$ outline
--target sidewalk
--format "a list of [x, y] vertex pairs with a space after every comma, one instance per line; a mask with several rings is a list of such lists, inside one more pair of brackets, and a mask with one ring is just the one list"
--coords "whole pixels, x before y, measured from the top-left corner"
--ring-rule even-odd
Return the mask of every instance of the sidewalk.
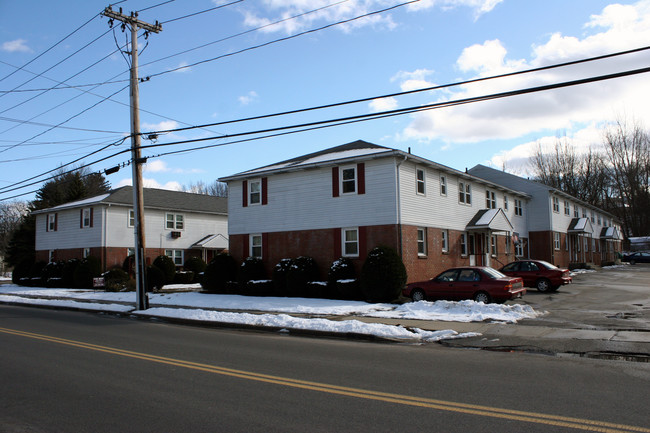
[[[515, 324], [480, 321], [466, 322], [404, 318], [376, 317], [358, 313], [344, 314], [324, 314], [316, 312], [293, 312], [249, 309], [217, 308], [173, 303], [172, 297], [163, 295], [157, 299], [169, 298], [170, 302], [156, 303], [153, 299], [148, 310], [142, 312], [134, 311], [133, 302], [74, 297], [37, 295], [26, 293], [6, 293], [0, 300], [3, 303], [98, 312], [112, 312], [118, 314], [143, 316], [176, 323], [209, 325], [210, 326], [285, 332], [307, 335], [409, 342], [416, 343], [438, 341], [447, 346], [505, 351], [520, 351], [550, 354], [570, 354], [600, 358], [632, 360], [646, 362], [650, 361], [650, 332], [627, 330], [607, 330], [573, 329], [528, 325], [525, 318]], [[358, 331], [359, 323], [383, 327], [380, 333]], [[307, 322], [325, 322], [342, 325], [356, 324], [352, 326], [334, 327], [330, 325], [312, 327], [303, 325]], [[385, 332], [386, 328], [404, 331], [400, 333]], [[245, 316], [246, 320], [238, 321], [231, 318]], [[185, 314], [188, 310], [202, 314]], [[407, 334], [414, 330], [413, 339]], [[283, 319], [275, 322], [274, 317]]]

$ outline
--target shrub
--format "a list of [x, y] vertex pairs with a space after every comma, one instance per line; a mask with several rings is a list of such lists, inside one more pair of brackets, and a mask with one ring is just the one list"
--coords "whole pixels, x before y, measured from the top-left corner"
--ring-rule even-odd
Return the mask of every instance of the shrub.
[[262, 280], [265, 279], [265, 272], [262, 260], [257, 257], [247, 257], [239, 267], [239, 277], [240, 289], [245, 288], [246, 284], [250, 281]]
[[149, 265], [146, 269], [146, 291], [150, 292], [161, 289], [165, 283], [165, 275], [162, 269], [154, 265]]
[[352, 261], [348, 258], [342, 257], [333, 262], [328, 272], [328, 286], [332, 297], [347, 299], [361, 299], [361, 294], [354, 265]]
[[272, 273], [273, 288], [275, 296], [287, 296], [286, 276], [289, 270], [293, 263], [293, 259], [285, 258], [280, 260], [275, 266]]
[[307, 283], [318, 279], [318, 268], [313, 258], [306, 256], [300, 256], [293, 261], [286, 275], [286, 286], [289, 296], [309, 296], [307, 288]]
[[64, 265], [62, 271], [62, 285], [65, 287], [74, 287], [74, 272], [81, 262], [79, 259], [69, 259]]
[[38, 286], [45, 285], [45, 280], [42, 279], [43, 270], [47, 264], [46, 262], [42, 261], [37, 261], [32, 264], [28, 272], [29, 282], [29, 286]]
[[14, 268], [12, 272], [12, 282], [15, 284], [24, 284], [25, 280], [29, 275], [29, 271], [33, 265], [33, 261], [30, 259], [24, 259], [17, 264]]
[[199, 283], [201, 275], [205, 272], [207, 265], [203, 259], [199, 257], [190, 257], [185, 261], [184, 266], [184, 270], [193, 272], [194, 280], [190, 282]]
[[62, 276], [65, 263], [61, 261], [59, 262], [51, 262], [45, 265], [45, 266], [42, 270], [41, 277], [46, 287], [54, 288], [53, 287], [59, 288], [63, 287], [63, 281]]
[[153, 262], [153, 266], [157, 267], [163, 271], [164, 279], [164, 284], [168, 284], [173, 282], [176, 272], [176, 267], [173, 260], [169, 257], [165, 255], [159, 255]]
[[133, 255], [128, 255], [125, 259], [122, 266], [122, 269], [130, 275], [133, 276], [135, 275], [135, 256]]
[[93, 278], [101, 275], [101, 265], [99, 259], [93, 256], [89, 256], [82, 260], [75, 269], [73, 273], [74, 286], [80, 288], [93, 288]]
[[390, 302], [398, 298], [402, 289], [406, 282], [407, 276], [405, 267], [401, 259], [395, 250], [389, 247], [380, 246], [372, 249], [369, 253], [363, 265], [361, 273], [361, 290], [365, 299], [371, 302]]
[[273, 284], [272, 280], [251, 280], [246, 283], [243, 289], [243, 293], [247, 295], [256, 296], [270, 296], [273, 292]]
[[180, 271], [182, 272], [177, 272], [174, 277], [173, 283], [176, 284], [190, 284], [194, 282], [195, 273], [191, 271]]
[[105, 280], [105, 291], [121, 291], [127, 288], [128, 284], [130, 280], [129, 274], [121, 268], [116, 267], [104, 273], [103, 276]]
[[238, 267], [236, 261], [230, 254], [224, 253], [220, 253], [213, 258], [207, 266], [206, 266], [201, 284], [204, 290], [211, 292], [225, 292], [229, 282], [233, 282], [237, 280]]

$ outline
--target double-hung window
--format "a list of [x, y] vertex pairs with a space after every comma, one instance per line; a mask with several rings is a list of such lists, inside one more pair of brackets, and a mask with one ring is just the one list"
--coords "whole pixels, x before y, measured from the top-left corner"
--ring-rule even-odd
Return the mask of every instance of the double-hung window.
[[342, 230], [342, 252], [344, 257], [359, 257], [359, 233], [358, 228], [346, 228]]
[[568, 216], [570, 216], [570, 204], [568, 200], [564, 200], [564, 214]]
[[81, 227], [84, 228], [88, 228], [92, 226], [92, 215], [91, 208], [85, 208], [83, 209], [82, 210], [82, 218]]
[[128, 227], [134, 227], [135, 225], [135, 215], [133, 210], [132, 209], [128, 211], [127, 226]]
[[248, 182], [248, 197], [249, 195], [248, 204], [251, 205], [256, 205], [261, 204], [262, 188], [261, 179], [256, 179]]
[[427, 255], [427, 235], [426, 228], [418, 228], [417, 231], [417, 246], [418, 256], [419, 256], [423, 257]]
[[516, 216], [523, 216], [523, 211], [522, 200], [518, 199], [514, 199], [514, 203], [515, 213]]
[[560, 250], [561, 243], [560, 240], [560, 233], [558, 232], [554, 232], [554, 249], [556, 250]]
[[465, 233], [461, 233], [460, 238], [460, 242], [461, 256], [466, 256], [468, 255], [467, 242], [467, 234]]
[[441, 233], [441, 249], [443, 253], [447, 253], [449, 250], [449, 235], [448, 230], [442, 230]]
[[574, 208], [574, 218], [578, 218], [579, 216], [579, 209], [578, 205], [575, 205]]
[[560, 207], [559, 202], [559, 198], [554, 196], [552, 199], [553, 212], [558, 213], [559, 213]]
[[495, 257], [497, 256], [497, 236], [495, 235], [491, 235], [490, 238], [491, 255]]
[[184, 218], [182, 214], [166, 213], [166, 229], [175, 230], [184, 230]]
[[503, 196], [504, 206], [504, 210], [507, 211], [509, 210], [509, 205], [508, 196], [506, 195]]
[[424, 195], [425, 193], [425, 170], [423, 169], [416, 169], [416, 193], [420, 195]]
[[263, 238], [261, 234], [251, 234], [249, 240], [249, 256], [252, 257], [262, 258], [263, 244]]
[[464, 204], [471, 205], [471, 185], [468, 183], [463, 182], [459, 182], [459, 202]]
[[176, 266], [182, 266], [183, 264], [183, 259], [184, 251], [182, 250], [166, 249], [165, 251], [165, 255], [171, 258]]
[[486, 190], [486, 208], [489, 209], [496, 209], [496, 196], [495, 192], [488, 190]]
[[343, 194], [352, 194], [356, 193], [356, 188], [357, 180], [356, 167], [353, 166], [349, 167], [343, 167], [341, 170], [341, 190]]
[[442, 196], [446, 196], [447, 194], [447, 189], [446, 176], [442, 175], [440, 175], [440, 193]]
[[47, 217], [47, 231], [49, 232], [58, 230], [57, 229], [57, 214], [48, 214]]

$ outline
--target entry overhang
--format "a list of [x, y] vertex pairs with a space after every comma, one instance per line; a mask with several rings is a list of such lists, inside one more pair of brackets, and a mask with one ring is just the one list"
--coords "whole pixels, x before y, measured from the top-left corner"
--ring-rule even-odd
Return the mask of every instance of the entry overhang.
[[573, 218], [571, 221], [567, 230], [568, 233], [581, 234], [593, 234], [594, 231], [593, 226], [589, 218]]
[[497, 209], [483, 209], [478, 211], [466, 227], [466, 231], [485, 230], [489, 230], [495, 232], [513, 232], [513, 226], [501, 208]]

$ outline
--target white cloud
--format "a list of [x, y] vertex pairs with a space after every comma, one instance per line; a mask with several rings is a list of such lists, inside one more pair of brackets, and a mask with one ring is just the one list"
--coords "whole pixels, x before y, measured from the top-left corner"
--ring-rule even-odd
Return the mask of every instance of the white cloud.
[[[646, 95], [650, 94], [650, 81], [646, 75], [624, 78], [484, 102], [436, 110], [415, 114], [411, 123], [399, 136], [406, 139], [429, 140], [438, 139], [448, 142], [474, 142], [490, 139], [512, 139], [534, 133], [581, 128], [592, 122], [601, 122], [611, 119], [614, 112], [627, 111], [640, 118], [650, 116]], [[532, 59], [510, 59], [503, 44], [497, 40], [492, 40], [466, 48], [458, 58], [457, 67], [474, 78], [488, 76], [624, 50], [650, 44], [650, 0], [645, 0], [632, 5], [605, 8], [600, 15], [593, 15], [584, 27], [597, 31], [580, 37], [552, 34], [546, 43], [532, 46]], [[484, 82], [451, 88], [435, 102], [442, 102], [561, 82], [647, 66], [647, 54], [636, 54], [620, 58]]]
[[[182, 185], [178, 182], [174, 181], [170, 181], [164, 184], [160, 183], [154, 179], [150, 178], [143, 178], [143, 184], [145, 188], [149, 188], [162, 189], [176, 191], [182, 191]], [[124, 186], [132, 186], [132, 179], [128, 178], [120, 181], [115, 187], [118, 188]]]
[[9, 52], [32, 52], [33, 50], [26, 45], [27, 41], [23, 39], [15, 39], [17, 40], [9, 41], [5, 42], [0, 45], [0, 51]]
[[145, 123], [147, 122], [141, 124], [142, 129], [146, 131], [158, 131], [175, 129], [179, 127], [179, 123], [175, 121], [171, 120], [166, 120], [168, 121], [164, 121], [157, 123]]
[[473, 10], [474, 18], [477, 19], [482, 15], [491, 11], [504, 0], [423, 0], [410, 5], [409, 9], [417, 11], [418, 10], [426, 9], [435, 7], [439, 7], [444, 10], [448, 9], [452, 9], [460, 7], [467, 7]]
[[380, 98], [372, 100], [369, 104], [369, 106], [372, 112], [379, 112], [391, 110], [398, 108], [398, 101], [394, 98], [390, 97], [388, 98]]
[[418, 69], [412, 72], [404, 71], [400, 71], [391, 78], [391, 82], [398, 81], [400, 82], [400, 87], [402, 91], [408, 91], [431, 87], [435, 84], [427, 80], [428, 76], [432, 75], [435, 71], [427, 69]]
[[254, 91], [249, 91], [246, 95], [240, 96], [238, 99], [241, 105], [247, 105], [254, 101], [258, 99], [258, 94]]
[[173, 68], [175, 73], [188, 73], [192, 71], [192, 68], [187, 65], [189, 64], [185, 61], [181, 62], [177, 65], [177, 66]]
[[143, 172], [153, 172], [151, 173], [160, 172], [167, 172], [171, 170], [167, 166], [166, 162], [160, 159], [150, 159], [143, 167]]

